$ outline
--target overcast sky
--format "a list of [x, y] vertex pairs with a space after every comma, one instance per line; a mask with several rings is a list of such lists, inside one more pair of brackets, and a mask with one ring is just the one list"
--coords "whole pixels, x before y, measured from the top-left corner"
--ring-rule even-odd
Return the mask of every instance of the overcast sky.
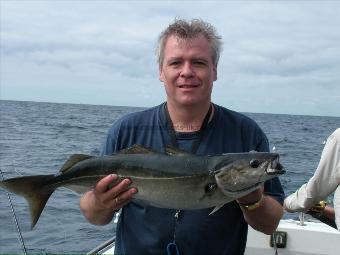
[[158, 69], [154, 52], [158, 35], [175, 17], [190, 19], [201, 18], [213, 24], [224, 40], [224, 48], [218, 68], [218, 79], [214, 85], [213, 98], [214, 102], [236, 111], [336, 116], [340, 116], [340, 1], [93, 1], [89, 0], [69, 1], [9, 1], [1, 0], [1, 71], [0, 98], [6, 100], [42, 101], [93, 104], [137, 106], [151, 106], [161, 103], [165, 98], [164, 88], [158, 77]]

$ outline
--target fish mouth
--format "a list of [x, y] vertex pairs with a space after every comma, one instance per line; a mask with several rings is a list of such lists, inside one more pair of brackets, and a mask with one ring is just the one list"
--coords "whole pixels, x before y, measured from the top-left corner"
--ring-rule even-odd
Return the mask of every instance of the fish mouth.
[[281, 175], [285, 173], [286, 173], [286, 171], [285, 169], [279, 161], [279, 157], [278, 157], [270, 163], [266, 169], [266, 173], [269, 175]]

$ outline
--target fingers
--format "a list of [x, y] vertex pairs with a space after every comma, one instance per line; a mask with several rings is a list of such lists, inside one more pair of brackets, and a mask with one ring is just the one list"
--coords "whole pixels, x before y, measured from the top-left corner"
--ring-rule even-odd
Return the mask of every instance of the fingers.
[[95, 188], [96, 190], [97, 191], [101, 193], [106, 192], [108, 190], [108, 186], [116, 181], [117, 181], [118, 177], [116, 174], [112, 174], [105, 177], [98, 182]]
[[133, 187], [130, 187], [131, 183], [131, 179], [124, 179], [120, 181], [118, 180], [118, 176], [114, 174], [105, 177], [98, 182], [94, 190], [93, 190], [95, 197], [97, 201], [96, 203], [98, 207], [105, 209], [114, 210], [118, 210], [129, 202], [131, 201], [133, 194], [137, 193], [137, 189]]
[[135, 188], [131, 188], [126, 191], [121, 193], [114, 197], [114, 198], [111, 203], [112, 203], [112, 207], [116, 207], [114, 208], [119, 209], [123, 207], [131, 201], [133, 194], [137, 193], [137, 189]]
[[131, 188], [130, 189], [131, 180], [129, 179], [123, 179], [123, 180], [109, 190], [107, 193], [111, 201], [113, 207], [114, 206], [120, 208], [125, 205], [131, 200], [133, 195], [137, 192], [137, 189], [133, 187]]

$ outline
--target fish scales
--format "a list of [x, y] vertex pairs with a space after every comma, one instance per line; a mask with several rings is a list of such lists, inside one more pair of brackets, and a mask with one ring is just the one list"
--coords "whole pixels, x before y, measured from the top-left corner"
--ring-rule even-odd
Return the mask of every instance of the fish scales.
[[99, 180], [110, 174], [117, 174], [120, 179], [130, 178], [132, 182], [131, 186], [136, 187], [138, 191], [134, 196], [135, 202], [158, 207], [186, 210], [193, 210], [213, 207], [218, 208], [229, 202], [247, 194], [259, 187], [265, 181], [284, 173], [284, 169], [279, 162], [279, 155], [274, 153], [233, 153], [214, 156], [198, 156], [190, 154], [171, 148], [167, 148], [167, 154], [156, 153], [146, 148], [136, 145], [131, 148], [110, 156], [97, 157], [79, 154], [72, 155], [65, 163], [57, 175], [41, 175], [17, 177], [0, 182], [0, 187], [25, 197], [30, 206], [32, 229], [36, 223], [47, 201], [54, 190], [60, 187], [65, 187], [81, 194], [94, 187]]

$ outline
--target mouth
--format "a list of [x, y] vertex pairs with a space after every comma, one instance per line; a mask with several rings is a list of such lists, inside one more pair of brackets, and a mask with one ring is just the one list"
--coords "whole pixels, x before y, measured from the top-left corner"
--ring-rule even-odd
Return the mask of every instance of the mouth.
[[181, 84], [183, 85], [178, 85], [178, 88], [184, 89], [182, 88], [186, 89], [189, 89], [198, 87], [198, 85], [192, 84]]

